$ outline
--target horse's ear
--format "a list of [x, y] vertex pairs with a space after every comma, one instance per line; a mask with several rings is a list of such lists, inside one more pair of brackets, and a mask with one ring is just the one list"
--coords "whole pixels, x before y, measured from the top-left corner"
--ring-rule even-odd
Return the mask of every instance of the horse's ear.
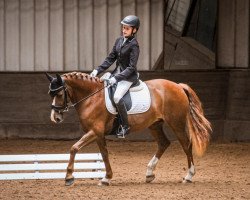
[[63, 85], [63, 81], [60, 75], [58, 74], [56, 74], [58, 84], [61, 85]]
[[46, 72], [45, 73], [47, 77], [50, 82], [53, 80], [53, 77]]

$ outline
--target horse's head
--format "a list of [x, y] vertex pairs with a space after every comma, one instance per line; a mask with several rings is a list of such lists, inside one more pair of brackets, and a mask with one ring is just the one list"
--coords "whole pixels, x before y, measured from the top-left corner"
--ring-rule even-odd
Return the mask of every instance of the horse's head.
[[47, 73], [45, 74], [50, 82], [49, 89], [49, 94], [52, 98], [51, 113], [50, 117], [52, 122], [59, 123], [63, 121], [63, 112], [67, 111], [68, 107], [68, 103], [69, 99], [67, 93], [65, 83], [64, 81], [59, 74], [56, 74], [56, 78], [53, 77]]

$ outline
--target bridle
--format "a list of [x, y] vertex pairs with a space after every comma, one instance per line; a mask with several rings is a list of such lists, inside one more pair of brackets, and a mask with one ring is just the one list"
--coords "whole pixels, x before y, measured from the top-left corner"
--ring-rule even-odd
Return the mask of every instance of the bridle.
[[54, 105], [52, 103], [51, 108], [52, 109], [59, 113], [60, 114], [61, 114], [68, 111], [69, 108], [68, 103], [68, 98], [67, 89], [65, 85], [63, 84], [64, 85], [59, 87], [55, 89], [52, 89], [51, 87], [51, 83], [49, 87], [49, 92], [50, 96], [54, 98], [59, 92], [63, 90], [64, 94], [64, 102], [62, 106]]
[[107, 84], [105, 86], [91, 94], [83, 98], [75, 103], [71, 105], [68, 105], [69, 100], [68, 102], [69, 96], [68, 98], [67, 88], [63, 82], [63, 85], [55, 89], [52, 89], [50, 83], [49, 90], [49, 94], [53, 97], [55, 97], [59, 92], [63, 90], [64, 94], [64, 102], [62, 106], [53, 105], [52, 103], [51, 108], [60, 114], [61, 114], [65, 112], [69, 111], [69, 109], [74, 107], [80, 103], [86, 100], [92, 96], [99, 92], [105, 88], [110, 86], [111, 85]]

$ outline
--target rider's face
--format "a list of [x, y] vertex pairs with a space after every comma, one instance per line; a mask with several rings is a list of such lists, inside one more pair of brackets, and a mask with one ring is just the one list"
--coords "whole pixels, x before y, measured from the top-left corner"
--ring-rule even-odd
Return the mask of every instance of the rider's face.
[[132, 30], [135, 34], [136, 30], [129, 26], [125, 25], [123, 25], [122, 28], [122, 32], [124, 37], [130, 37], [132, 34]]

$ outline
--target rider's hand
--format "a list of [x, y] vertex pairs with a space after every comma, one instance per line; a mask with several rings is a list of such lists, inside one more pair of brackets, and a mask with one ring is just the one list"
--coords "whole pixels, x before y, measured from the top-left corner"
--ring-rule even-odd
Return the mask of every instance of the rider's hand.
[[95, 68], [90, 74], [91, 77], [96, 77], [98, 73], [98, 72]]
[[113, 78], [108, 79], [110, 85], [112, 85], [116, 83], [118, 81], [114, 78], [116, 77], [111, 77]]

